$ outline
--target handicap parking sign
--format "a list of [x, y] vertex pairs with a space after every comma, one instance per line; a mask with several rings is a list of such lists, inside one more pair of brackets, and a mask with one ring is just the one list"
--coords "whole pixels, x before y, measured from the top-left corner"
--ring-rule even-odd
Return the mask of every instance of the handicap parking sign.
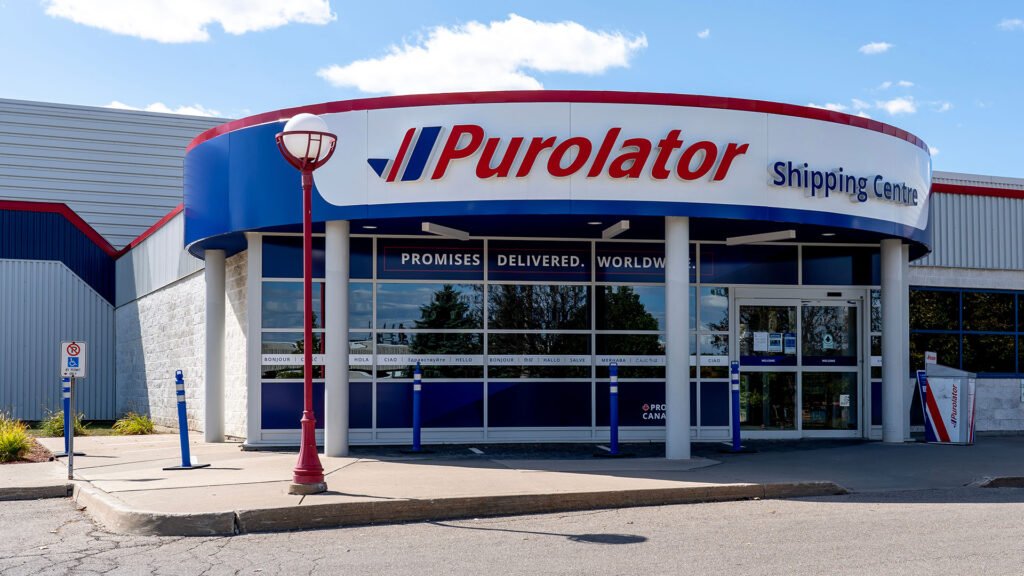
[[61, 376], [70, 377], [84, 378], [86, 374], [86, 343], [79, 341], [61, 342]]
[[75, 357], [69, 357], [67, 360], [67, 367], [70, 368], [78, 368], [79, 366], [79, 358]]

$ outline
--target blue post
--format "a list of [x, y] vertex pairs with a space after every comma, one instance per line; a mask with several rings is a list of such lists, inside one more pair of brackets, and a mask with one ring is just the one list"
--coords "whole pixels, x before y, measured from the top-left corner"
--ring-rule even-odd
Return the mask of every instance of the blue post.
[[190, 467], [191, 463], [188, 436], [186, 405], [183, 375], [182, 370], [177, 370], [175, 374], [176, 394], [178, 414], [182, 463], [182, 467]]
[[413, 443], [412, 452], [421, 452], [421, 404], [422, 382], [422, 370], [419, 362], [417, 362], [414, 372], [413, 393]]
[[610, 380], [609, 385], [610, 425], [610, 454], [615, 455], [619, 455], [618, 425], [619, 425], [618, 386], [618, 370], [617, 363], [609, 363], [609, 374]]
[[63, 414], [64, 428], [64, 454], [69, 454], [70, 435], [72, 430], [71, 409], [71, 388], [70, 377], [64, 376], [62, 380]]
[[182, 462], [180, 466], [165, 467], [164, 470], [185, 470], [208, 467], [211, 464], [193, 464], [190, 454], [188, 434], [186, 405], [183, 374], [181, 370], [177, 370], [175, 373], [176, 396], [178, 412], [181, 455]]
[[742, 451], [740, 431], [740, 365], [738, 361], [732, 361], [730, 365], [731, 390], [732, 400], [732, 451], [737, 452]]

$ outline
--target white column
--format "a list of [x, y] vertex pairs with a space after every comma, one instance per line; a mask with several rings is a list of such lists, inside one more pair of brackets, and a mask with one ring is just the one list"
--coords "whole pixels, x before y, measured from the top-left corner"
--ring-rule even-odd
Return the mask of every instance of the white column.
[[261, 408], [262, 310], [262, 235], [255, 232], [246, 232], [248, 245], [247, 256], [247, 322], [246, 345], [247, 352], [246, 375], [247, 394], [246, 399], [246, 446], [259, 445], [261, 438]]
[[883, 416], [883, 442], [903, 442], [906, 435], [904, 428], [907, 409], [904, 395], [907, 378], [907, 372], [904, 359], [908, 353], [908, 343], [905, 339], [904, 294], [908, 289], [904, 273], [902, 241], [897, 239], [889, 239], [881, 241], [881, 282], [883, 375], [882, 392]]
[[685, 217], [665, 217], [665, 248], [666, 350], [666, 459], [689, 459], [691, 455], [690, 441], [689, 323], [689, 219]]
[[328, 221], [326, 225], [325, 255], [326, 263], [326, 292], [325, 313], [326, 359], [324, 440], [325, 456], [338, 457], [348, 455], [349, 449], [348, 437], [349, 429], [349, 380], [348, 311], [350, 230], [349, 221]]
[[206, 313], [204, 410], [204, 438], [206, 442], [224, 442], [224, 361], [225, 339], [225, 252], [221, 250], [206, 250], [205, 255]]

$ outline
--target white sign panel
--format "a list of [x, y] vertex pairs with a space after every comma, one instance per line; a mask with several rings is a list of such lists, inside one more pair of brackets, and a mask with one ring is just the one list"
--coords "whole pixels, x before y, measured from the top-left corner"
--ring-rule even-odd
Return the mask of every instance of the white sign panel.
[[591, 357], [587, 355], [488, 355], [487, 359], [488, 365], [499, 366], [591, 366]]
[[606, 366], [614, 362], [620, 366], [665, 366], [665, 357], [661, 355], [599, 355], [594, 357], [596, 365], [601, 366]]
[[923, 230], [927, 227], [931, 166], [929, 152], [903, 138], [847, 124], [778, 114], [689, 106], [579, 102], [514, 102], [401, 107], [324, 114], [329, 129], [341, 135], [335, 159], [314, 173], [318, 190], [328, 202], [341, 206], [452, 202], [558, 200], [580, 202], [652, 202], [764, 207], [792, 211], [791, 221], [802, 221], [798, 213], [818, 213], [817, 224], [826, 219], [854, 228], [858, 219], [869, 219]]
[[67, 377], [83, 378], [86, 377], [86, 343], [78, 341], [61, 342], [61, 360], [60, 367], [62, 376]]

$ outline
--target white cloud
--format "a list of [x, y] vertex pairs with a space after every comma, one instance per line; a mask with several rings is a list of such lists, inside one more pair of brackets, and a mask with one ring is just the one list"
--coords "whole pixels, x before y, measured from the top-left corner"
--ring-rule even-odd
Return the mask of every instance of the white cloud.
[[913, 87], [914, 83], [910, 81], [902, 80], [901, 80], [897, 82], [897, 85], [901, 87]]
[[710, 37], [711, 32], [710, 28], [704, 28], [706, 29], [700, 31], [697, 33], [697, 37], [701, 39], [706, 39]]
[[887, 42], [871, 42], [860, 47], [857, 51], [867, 55], [873, 55], [883, 53], [891, 49], [894, 45]]
[[333, 65], [319, 70], [317, 74], [335, 86], [350, 86], [369, 93], [422, 93], [446, 91], [481, 90], [543, 89], [541, 82], [525, 71], [599, 74], [612, 67], [628, 67], [631, 56], [648, 45], [644, 34], [630, 38], [618, 32], [592, 31], [575, 22], [540, 22], [510, 14], [507, 20], [487, 23], [473, 22], [448, 28], [440, 26], [431, 29], [416, 43], [390, 47], [389, 53], [379, 58], [360, 60], [344, 65]]
[[851, 99], [852, 107], [856, 110], [862, 110], [871, 108], [871, 104], [865, 101], [855, 98]]
[[877, 89], [880, 90], [886, 90], [892, 86], [894, 84], [890, 81], [884, 81], [879, 85]]
[[103, 107], [116, 109], [153, 112], [160, 113], [212, 117], [220, 117], [221, 113], [216, 110], [210, 109], [198, 104], [179, 106], [173, 109], [161, 102], [156, 102], [142, 108], [132, 106], [115, 100]]
[[953, 107], [952, 103], [947, 101], [943, 101], [935, 103], [937, 112], [946, 112], [952, 109]]
[[935, 156], [939, 154], [940, 152], [939, 148], [933, 146], [929, 146], [929, 152], [931, 156]]
[[821, 105], [813, 103], [810, 103], [806, 105], [813, 108], [823, 109], [838, 112], [842, 112], [847, 111], [848, 107], [842, 104], [838, 103], [828, 103]]
[[216, 22], [229, 34], [237, 35], [280, 27], [292, 22], [325, 25], [337, 18], [330, 10], [329, 0], [290, 0], [286, 2], [275, 0], [43, 0], [46, 14], [114, 33], [167, 43], [204, 42], [210, 38], [208, 27]]
[[889, 100], [875, 102], [876, 108], [884, 110], [890, 115], [913, 114], [917, 112], [917, 107], [912, 97], [900, 97]]
[[872, 117], [868, 114], [862, 111], [858, 111], [856, 115], [863, 118], [871, 119]]
[[1024, 19], [1016, 18], [1008, 18], [1002, 20], [997, 26], [999, 29], [1009, 31], [1020, 30], [1024, 30]]

